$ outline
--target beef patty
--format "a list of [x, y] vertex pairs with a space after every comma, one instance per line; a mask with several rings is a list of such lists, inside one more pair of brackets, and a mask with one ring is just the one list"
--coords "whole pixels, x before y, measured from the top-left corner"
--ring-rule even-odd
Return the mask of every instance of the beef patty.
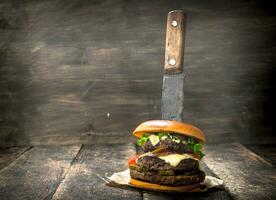
[[170, 151], [182, 154], [183, 153], [193, 153], [192, 150], [187, 147], [187, 145], [180, 142], [178, 143], [172, 141], [172, 139], [168, 138], [164, 140], [161, 140], [159, 143], [154, 146], [152, 144], [149, 140], [143, 144], [143, 146], [142, 147], [145, 152], [155, 151], [154, 150], [159, 148], [168, 149]]
[[137, 165], [144, 168], [147, 171], [151, 171], [168, 170], [172, 170], [176, 173], [178, 174], [179, 172], [188, 171], [194, 171], [199, 169], [199, 164], [198, 160], [190, 159], [185, 159], [180, 162], [176, 167], [172, 166], [168, 163], [167, 163], [163, 160], [155, 156], [144, 156], [137, 159]]
[[188, 185], [202, 182], [204, 180], [205, 176], [204, 172], [199, 170], [197, 174], [189, 175], [176, 175], [169, 176], [165, 175], [161, 175], [157, 172], [153, 171], [144, 172], [140, 172], [132, 169], [130, 171], [130, 176], [135, 179], [144, 181], [157, 184], [164, 185], [175, 185], [173, 186], [182, 185]]

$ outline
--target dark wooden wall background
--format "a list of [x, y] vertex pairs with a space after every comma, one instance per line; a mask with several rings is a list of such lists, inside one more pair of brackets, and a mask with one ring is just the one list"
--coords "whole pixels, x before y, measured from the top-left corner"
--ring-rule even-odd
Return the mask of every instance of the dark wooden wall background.
[[271, 3], [267, 1], [245, 0], [241, 1], [221, 0], [204, 1], [142, 0], [133, 1], [121, 0], [69, 0], [0, 0], [0, 146], [31, 144], [58, 144], [104, 142], [120, 142], [127, 141], [132, 137], [130, 133], [137, 124], [147, 119], [160, 118], [161, 89], [164, 52], [166, 16], [168, 11], [175, 9], [184, 9], [188, 15], [185, 55], [185, 70], [187, 75], [185, 85], [185, 109], [184, 116], [187, 122], [193, 123], [205, 131], [210, 142], [229, 141], [238, 140], [244, 142], [274, 142], [272, 137], [274, 104], [272, 96], [275, 91], [274, 86], [276, 42], [276, 20]]

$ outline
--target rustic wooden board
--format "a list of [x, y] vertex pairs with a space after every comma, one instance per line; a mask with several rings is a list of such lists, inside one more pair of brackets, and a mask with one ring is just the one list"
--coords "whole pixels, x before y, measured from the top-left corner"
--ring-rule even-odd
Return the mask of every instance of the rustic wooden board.
[[[235, 139], [250, 141], [257, 135], [259, 141], [271, 133], [274, 113], [271, 108], [274, 103], [272, 98], [274, 81], [276, 17], [269, 11], [273, 6], [268, 5], [269, 1], [242, 0], [238, 1], [221, 0], [205, 1], [191, 1], [151, 0], [128, 1], [114, 0], [82, 0], [20, 1], [0, 0], [0, 9], [0, 141], [1, 145], [15, 145], [19, 143], [42, 143], [45, 138], [44, 144], [56, 144], [56, 138], [65, 143], [79, 141], [80, 134], [91, 130], [108, 135], [109, 131], [119, 130], [126, 136], [139, 122], [152, 118], [160, 118], [160, 108], [162, 76], [164, 57], [166, 22], [167, 13], [174, 9], [183, 9], [187, 14], [185, 57], [184, 65], [186, 72], [184, 112], [184, 120], [196, 124], [207, 133], [209, 142], [221, 140], [228, 141], [231, 133], [231, 142]], [[243, 138], [239, 137], [242, 130]]]
[[30, 149], [32, 148], [30, 147], [12, 147], [8, 148], [0, 148], [0, 170], [7, 166], [23, 154]]
[[194, 199], [203, 200], [229, 200], [232, 198], [224, 191], [213, 191], [215, 190], [203, 193], [187, 194], [165, 194], [150, 192], [143, 193], [143, 199], [146, 200], [173, 200], [177, 199], [184, 200], [196, 200]]
[[218, 176], [224, 180], [227, 189], [235, 199], [239, 199], [243, 200], [250, 199], [263, 200], [276, 198], [276, 183], [275, 179], [276, 175], [276, 172], [272, 165], [265, 160], [248, 149], [242, 145], [237, 143], [232, 144], [225, 144], [209, 146], [205, 147], [206, 156], [204, 160], [208, 167], [215, 172]]
[[64, 145], [83, 144], [118, 144], [125, 143], [134, 142], [135, 140], [131, 133], [119, 132], [107, 132], [109, 133], [101, 132], [94, 132], [90, 131], [88, 132], [84, 132], [77, 135], [71, 135], [63, 136], [57, 133], [58, 134], [53, 134], [49, 136], [47, 136], [33, 137], [32, 143], [36, 145], [43, 145], [45, 144]]
[[127, 164], [127, 160], [132, 157], [136, 153], [133, 144], [125, 144], [117, 145], [108, 144], [106, 145], [96, 145], [84, 146], [64, 179], [54, 194], [53, 199], [119, 199], [129, 199], [138, 200], [142, 199], [140, 191], [134, 190], [126, 190], [119, 188], [111, 187], [107, 186], [104, 180], [106, 174], [110, 175], [114, 172], [122, 171], [128, 168]]
[[269, 144], [257, 145], [251, 144], [253, 145], [245, 145], [246, 147], [264, 159], [273, 165], [274, 168], [276, 168], [276, 149], [275, 145]]
[[0, 171], [0, 199], [9, 199], [13, 200], [20, 199], [29, 199], [36, 200], [46, 199], [52, 196], [56, 189], [59, 184], [64, 177], [67, 171], [70, 167], [71, 163], [76, 156], [80, 149], [80, 145], [76, 146], [66, 146], [60, 147], [56, 146], [44, 147], [34, 147], [8, 166]]

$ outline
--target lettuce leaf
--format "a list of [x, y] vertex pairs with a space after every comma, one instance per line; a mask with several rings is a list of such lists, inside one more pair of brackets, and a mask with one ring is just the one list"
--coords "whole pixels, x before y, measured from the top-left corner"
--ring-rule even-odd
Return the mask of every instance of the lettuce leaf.
[[137, 144], [140, 146], [144, 146], [142, 145], [149, 140], [149, 138], [150, 134], [143, 134], [143, 136], [137, 140]]

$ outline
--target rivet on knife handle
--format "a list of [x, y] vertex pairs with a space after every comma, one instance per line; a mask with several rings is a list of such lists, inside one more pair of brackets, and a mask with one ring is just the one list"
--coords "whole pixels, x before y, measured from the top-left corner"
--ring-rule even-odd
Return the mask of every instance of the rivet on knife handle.
[[165, 63], [165, 74], [174, 74], [181, 73], [183, 70], [183, 56], [184, 52], [185, 34], [186, 21], [186, 17], [185, 13], [181, 10], [176, 10], [168, 13], [167, 22], [166, 36]]

